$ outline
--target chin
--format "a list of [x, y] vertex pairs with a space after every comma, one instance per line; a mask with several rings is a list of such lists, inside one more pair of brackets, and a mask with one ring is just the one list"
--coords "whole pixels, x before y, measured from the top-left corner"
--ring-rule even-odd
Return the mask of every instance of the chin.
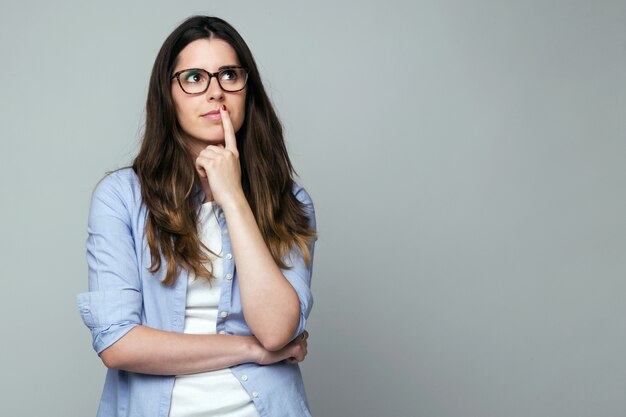
[[223, 143], [224, 141], [224, 133], [222, 129], [216, 130], [212, 132], [207, 132], [205, 131], [195, 135], [191, 135], [196, 141], [205, 142], [208, 144]]
[[204, 137], [206, 138], [201, 138], [195, 139], [206, 144], [207, 146], [210, 145], [224, 144], [226, 142], [225, 141], [224, 137]]

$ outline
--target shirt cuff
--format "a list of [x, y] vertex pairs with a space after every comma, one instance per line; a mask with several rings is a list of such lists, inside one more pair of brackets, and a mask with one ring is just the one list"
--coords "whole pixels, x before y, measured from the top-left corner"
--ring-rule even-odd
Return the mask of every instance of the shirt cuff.
[[135, 290], [130, 289], [95, 291], [78, 294], [77, 303], [81, 317], [86, 326], [90, 329], [94, 349], [98, 354], [117, 341], [129, 331], [141, 323], [142, 295]]

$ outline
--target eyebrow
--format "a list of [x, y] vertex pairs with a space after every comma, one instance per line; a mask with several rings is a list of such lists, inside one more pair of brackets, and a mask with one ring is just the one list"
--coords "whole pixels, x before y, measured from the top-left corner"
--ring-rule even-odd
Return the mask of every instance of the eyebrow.
[[[219, 67], [218, 70], [219, 71], [226, 69], [237, 68], [245, 68], [240, 65], [228, 64], [230, 65], [224, 65]], [[174, 73], [182, 71], [192, 70], [197, 69], [201, 69], [205, 71], [210, 72], [204, 68], [200, 67], [191, 67], [189, 68], [185, 68], [175, 71], [174, 72]]]

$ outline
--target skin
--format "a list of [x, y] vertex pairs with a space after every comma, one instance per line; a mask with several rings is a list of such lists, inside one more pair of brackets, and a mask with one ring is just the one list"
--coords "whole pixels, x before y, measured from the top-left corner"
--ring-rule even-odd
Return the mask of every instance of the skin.
[[[269, 364], [284, 360], [294, 363], [304, 360], [307, 353], [307, 331], [291, 341], [300, 319], [300, 305], [296, 292], [277, 266], [263, 238], [241, 187], [241, 171], [235, 134], [242, 125], [245, 117], [245, 90], [233, 93], [223, 91], [213, 78], [208, 89], [204, 94], [190, 95], [183, 92], [177, 82], [172, 82], [172, 94], [179, 123], [189, 138], [189, 148], [194, 158], [193, 162], [200, 176], [207, 201], [213, 200], [220, 206], [225, 214], [239, 281], [242, 306], [245, 318], [254, 336], [180, 334], [153, 329], [145, 326], [137, 326], [99, 355], [107, 367], [151, 374], [172, 375], [193, 373], [225, 368], [247, 362]], [[202, 68], [215, 73], [223, 65], [239, 65], [235, 50], [221, 39], [203, 39], [192, 42], [180, 52], [173, 72], [190, 68]], [[207, 120], [199, 116], [219, 107], [221, 117], [217, 120]]]

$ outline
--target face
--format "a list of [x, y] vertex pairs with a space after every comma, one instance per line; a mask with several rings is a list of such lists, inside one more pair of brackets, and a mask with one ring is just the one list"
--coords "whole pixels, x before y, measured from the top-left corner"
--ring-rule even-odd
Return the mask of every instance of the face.
[[[237, 92], [227, 92], [221, 89], [216, 78], [212, 76], [208, 89], [205, 93], [193, 94], [187, 94], [181, 88], [177, 80], [173, 79], [171, 84], [173, 101], [176, 111], [177, 119], [182, 129], [189, 137], [191, 150], [198, 152], [209, 145], [224, 144], [224, 131], [219, 113], [215, 113], [222, 105], [226, 105], [235, 133], [241, 128], [245, 117], [245, 108], [246, 88]], [[236, 52], [228, 43], [220, 39], [200, 39], [189, 43], [179, 54], [173, 72], [194, 68], [203, 69], [211, 73], [215, 73], [223, 67], [240, 65]]]

